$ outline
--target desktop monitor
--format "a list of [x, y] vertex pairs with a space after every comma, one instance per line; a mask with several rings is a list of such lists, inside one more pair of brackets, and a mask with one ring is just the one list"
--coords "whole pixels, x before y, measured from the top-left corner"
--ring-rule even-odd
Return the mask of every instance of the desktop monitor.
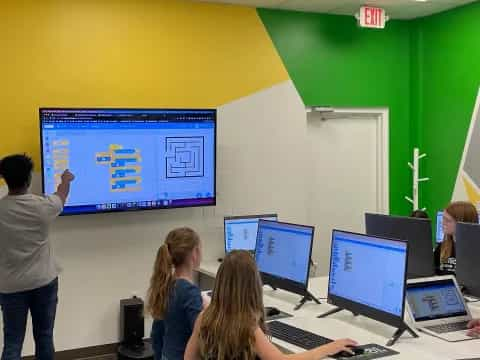
[[456, 274], [457, 280], [460, 286], [463, 287], [465, 293], [475, 297], [480, 298], [480, 263], [479, 259], [480, 249], [480, 224], [462, 223], [457, 223], [456, 228]]
[[216, 110], [171, 109], [87, 109], [41, 108], [40, 117], [43, 192], [47, 194], [54, 193], [61, 179], [62, 172], [68, 168], [77, 176], [63, 211], [64, 215], [152, 209], [216, 205]]
[[270, 221], [261, 219], [258, 223], [258, 228], [255, 255], [255, 259], [265, 285], [270, 285], [275, 288], [279, 288], [305, 296], [307, 296], [311, 254], [314, 236], [314, 227], [287, 223]]
[[[437, 244], [443, 242], [444, 237], [443, 226], [443, 217], [444, 211], [439, 211], [437, 212], [436, 225], [436, 242]], [[479, 222], [480, 224], [480, 220], [479, 218]]]
[[366, 234], [409, 241], [409, 256], [407, 274], [408, 278], [415, 278], [433, 276], [435, 275], [435, 270], [432, 237], [431, 221], [427, 219], [392, 216], [377, 214], [365, 214], [366, 224]]
[[337, 230], [333, 230], [332, 235], [330, 269], [328, 289], [328, 302], [338, 307], [376, 320], [399, 328], [404, 326], [404, 304], [408, 247], [408, 243], [401, 240], [395, 240], [382, 237], [364, 235]]
[[443, 211], [438, 211], [436, 217], [436, 242], [437, 244], [443, 242], [444, 237], [443, 226]]
[[225, 253], [227, 254], [234, 250], [245, 250], [254, 252], [256, 244], [258, 225], [258, 221], [261, 219], [273, 221], [279, 220], [277, 214], [265, 214], [263, 215], [231, 216], [224, 218], [224, 233]]

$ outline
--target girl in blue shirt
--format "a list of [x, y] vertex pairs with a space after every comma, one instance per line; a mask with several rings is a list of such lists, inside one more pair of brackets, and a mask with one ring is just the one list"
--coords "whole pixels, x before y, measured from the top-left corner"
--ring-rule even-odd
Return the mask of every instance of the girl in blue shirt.
[[158, 251], [148, 293], [147, 310], [154, 319], [151, 336], [156, 360], [183, 360], [185, 348], [192, 333], [195, 322], [203, 306], [202, 296], [200, 290], [193, 282], [194, 270], [199, 267], [201, 260], [201, 245], [199, 237], [196, 232], [188, 228], [178, 228], [169, 233], [164, 243]]

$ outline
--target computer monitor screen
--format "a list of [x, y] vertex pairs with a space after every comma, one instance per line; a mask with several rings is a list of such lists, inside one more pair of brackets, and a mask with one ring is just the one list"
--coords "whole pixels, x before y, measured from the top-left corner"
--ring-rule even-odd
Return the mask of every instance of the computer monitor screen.
[[424, 321], [428, 321], [467, 315], [467, 311], [461, 294], [458, 289], [453, 279], [449, 278], [410, 284], [407, 285], [406, 298], [412, 315], [416, 322]]
[[438, 211], [436, 217], [436, 243], [440, 243], [443, 242], [444, 237], [443, 226], [443, 211]]
[[257, 236], [258, 224], [259, 219], [274, 221], [278, 220], [277, 214], [267, 214], [263, 215], [252, 215], [244, 216], [224, 217], [224, 229], [225, 251], [227, 254], [233, 250], [241, 250], [254, 251], [255, 249]]
[[435, 270], [433, 249], [431, 221], [428, 219], [386, 215], [380, 214], [371, 214], [367, 213], [365, 216], [366, 224], [366, 234], [371, 235], [389, 238], [405, 240], [409, 242], [409, 254], [407, 274], [408, 278], [415, 278], [426, 277], [435, 275]]
[[263, 220], [259, 220], [256, 245], [255, 256], [256, 262], [264, 280], [264, 283], [295, 292], [307, 289], [311, 254], [314, 235], [314, 228], [310, 226], [292, 224]]
[[[439, 211], [437, 212], [436, 223], [436, 242], [437, 244], [443, 242], [444, 237], [443, 226], [443, 219], [444, 211]], [[479, 218], [479, 222], [480, 224], [480, 220]]]
[[76, 214], [145, 209], [215, 205], [216, 145], [216, 110], [123, 109], [45, 109], [40, 109], [40, 121], [42, 152], [43, 190], [46, 194], [54, 193], [64, 170], [69, 169], [76, 175], [63, 214]]
[[329, 295], [329, 302], [347, 310], [366, 315], [378, 320], [394, 325], [403, 321], [407, 258], [408, 252], [408, 242], [358, 234], [343, 231], [333, 230], [332, 237], [330, 272], [328, 291]]

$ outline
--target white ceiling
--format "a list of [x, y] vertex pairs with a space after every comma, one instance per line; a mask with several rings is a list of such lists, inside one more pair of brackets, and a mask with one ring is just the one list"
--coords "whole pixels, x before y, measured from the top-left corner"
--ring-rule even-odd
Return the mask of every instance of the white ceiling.
[[345, 15], [353, 15], [358, 12], [360, 6], [366, 4], [385, 8], [389, 17], [396, 19], [409, 19], [426, 16], [477, 1], [478, 0], [430, 0], [426, 1], [406, 0], [306, 0], [198, 0], [196, 1], [224, 3], [249, 6], [313, 12], [326, 13]]

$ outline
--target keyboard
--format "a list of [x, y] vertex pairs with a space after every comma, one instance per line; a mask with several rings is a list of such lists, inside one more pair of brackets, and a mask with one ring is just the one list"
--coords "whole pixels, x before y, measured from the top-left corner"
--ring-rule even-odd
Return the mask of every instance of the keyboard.
[[332, 340], [301, 329], [295, 327], [278, 321], [272, 321], [267, 324], [271, 336], [280, 340], [284, 341], [301, 348], [308, 350], [330, 343]]
[[444, 324], [426, 327], [425, 328], [438, 334], [447, 333], [459, 331], [466, 330], [468, 329], [467, 325], [470, 322], [466, 321], [464, 322], [452, 323], [448, 324]]

